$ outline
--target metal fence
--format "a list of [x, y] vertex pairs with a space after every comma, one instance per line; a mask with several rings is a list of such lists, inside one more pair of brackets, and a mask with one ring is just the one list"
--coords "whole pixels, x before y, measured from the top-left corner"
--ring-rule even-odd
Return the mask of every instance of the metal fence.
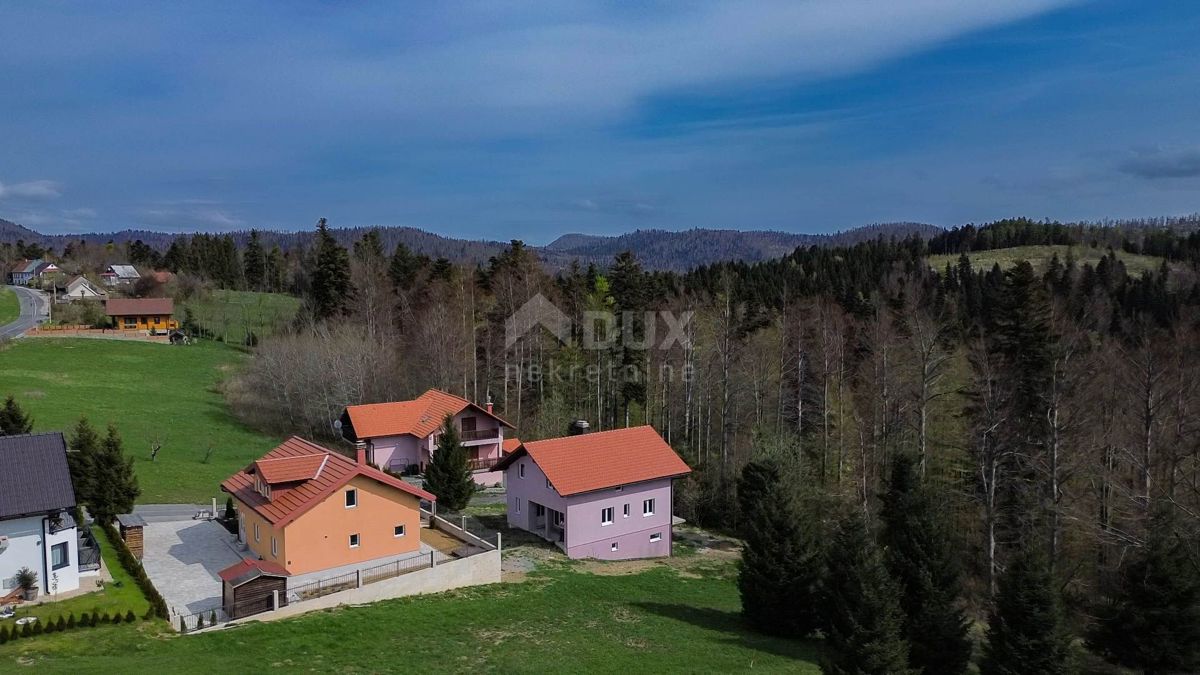
[[435, 562], [436, 551], [432, 551], [428, 554], [424, 554], [361, 570], [361, 576], [362, 584], [365, 585], [392, 578], [408, 573], [432, 567]]
[[186, 614], [180, 614], [172, 618], [173, 627], [181, 632], [186, 632], [217, 625], [228, 621], [228, 617], [223, 608], [217, 608]]
[[358, 583], [358, 572], [349, 573], [315, 581], [293, 587], [288, 590], [289, 598], [294, 602], [317, 598], [333, 593], [357, 587]]
[[101, 568], [101, 550], [100, 546], [90, 531], [85, 530], [79, 533], [78, 547], [79, 569], [82, 571], [92, 571]]

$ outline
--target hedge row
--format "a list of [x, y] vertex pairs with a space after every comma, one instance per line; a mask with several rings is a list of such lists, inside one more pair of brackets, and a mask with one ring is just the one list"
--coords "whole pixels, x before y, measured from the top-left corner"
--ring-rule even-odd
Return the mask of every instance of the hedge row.
[[154, 616], [164, 619], [169, 619], [168, 607], [164, 599], [151, 582], [142, 565], [127, 548], [112, 524], [103, 524], [102, 528], [109, 541], [117, 551], [119, 560], [123, 568], [134, 577], [135, 581], [145, 596], [149, 601], [150, 607], [147, 613], [147, 618]]
[[119, 612], [111, 615], [107, 612], [101, 614], [97, 611], [90, 613], [83, 613], [79, 619], [72, 612], [66, 619], [60, 614], [56, 620], [40, 621], [24, 624], [20, 628], [16, 626], [0, 625], [0, 645], [12, 640], [57, 632], [104, 625], [136, 622], [138, 619], [133, 610], [131, 609], [123, 614]]

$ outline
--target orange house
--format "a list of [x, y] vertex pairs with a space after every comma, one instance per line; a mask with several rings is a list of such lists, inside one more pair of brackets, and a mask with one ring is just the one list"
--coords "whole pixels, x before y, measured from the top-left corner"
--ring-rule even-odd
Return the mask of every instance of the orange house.
[[105, 301], [106, 314], [112, 318], [116, 327], [120, 329], [166, 331], [178, 328], [179, 324], [173, 317], [174, 307], [172, 298], [115, 298]]
[[299, 437], [292, 437], [222, 483], [221, 489], [233, 496], [239, 515], [239, 537], [259, 558], [279, 564], [292, 576], [412, 554], [420, 549], [420, 500], [434, 501], [433, 495], [368, 465], [361, 453], [356, 461]]

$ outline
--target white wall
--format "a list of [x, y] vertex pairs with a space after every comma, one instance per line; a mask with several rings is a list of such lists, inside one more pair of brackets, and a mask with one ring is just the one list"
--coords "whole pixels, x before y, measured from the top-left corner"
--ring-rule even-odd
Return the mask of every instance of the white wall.
[[[67, 528], [49, 536], [46, 542], [42, 541], [43, 515], [24, 518], [0, 521], [0, 535], [9, 536], [9, 544], [6, 550], [0, 554], [0, 594], [6, 595], [16, 586], [15, 575], [20, 568], [27, 567], [37, 573], [39, 590], [42, 595], [49, 595], [51, 591], [49, 575], [58, 574], [58, 593], [75, 590], [79, 587], [77, 533], [76, 528]], [[51, 570], [49, 547], [59, 543], [67, 543], [70, 565], [58, 570]]]

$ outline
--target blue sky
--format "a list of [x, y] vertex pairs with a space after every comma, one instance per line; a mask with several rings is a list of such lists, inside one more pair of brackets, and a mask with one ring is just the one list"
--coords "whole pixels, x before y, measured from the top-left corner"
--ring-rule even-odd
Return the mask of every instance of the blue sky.
[[176, 3], [2, 3], [0, 13], [0, 216], [45, 231], [299, 229], [325, 215], [335, 225], [410, 225], [453, 236], [547, 242], [566, 231], [609, 234], [637, 229], [707, 227], [826, 232], [874, 222], [912, 220], [948, 225], [1014, 216], [1080, 219], [1180, 214], [1200, 211], [1200, 40], [1200, 2], [1094, 0], [807, 0], [735, 2], [556, 2], [539, 3]]

